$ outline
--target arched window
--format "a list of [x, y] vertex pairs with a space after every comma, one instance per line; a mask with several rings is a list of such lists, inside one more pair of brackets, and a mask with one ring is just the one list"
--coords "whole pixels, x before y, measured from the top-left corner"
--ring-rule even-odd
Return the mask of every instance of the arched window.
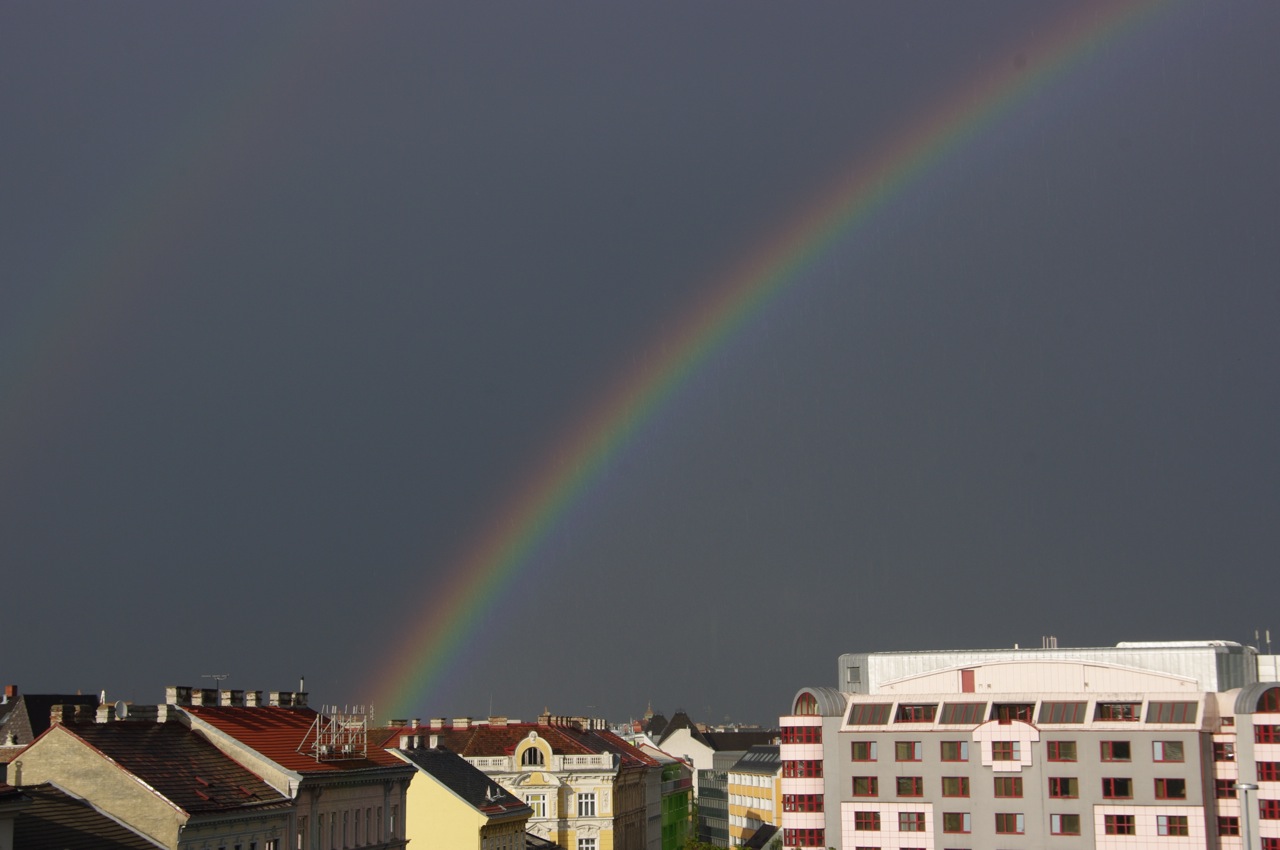
[[809, 693], [802, 693], [796, 700], [794, 710], [794, 715], [817, 715], [819, 712], [816, 697]]
[[1263, 693], [1259, 699], [1256, 711], [1262, 713], [1280, 713], [1280, 688], [1270, 688]]
[[524, 766], [541, 766], [545, 765], [545, 760], [544, 755], [538, 747], [531, 746], [524, 750], [521, 756], [521, 764]]

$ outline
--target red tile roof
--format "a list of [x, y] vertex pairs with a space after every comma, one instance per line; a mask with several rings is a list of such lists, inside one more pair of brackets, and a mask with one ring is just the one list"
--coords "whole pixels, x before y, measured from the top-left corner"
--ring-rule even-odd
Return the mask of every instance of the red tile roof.
[[366, 756], [319, 761], [310, 754], [310, 744], [314, 739], [313, 726], [320, 715], [310, 708], [268, 706], [258, 707], [184, 706], [183, 710], [196, 719], [211, 726], [285, 768], [302, 774], [350, 771], [390, 767], [405, 769], [405, 764], [379, 746], [374, 746], [372, 733]]
[[[390, 747], [397, 747], [400, 734], [418, 735], [425, 741], [435, 735], [438, 745], [465, 757], [512, 755], [518, 744], [533, 731], [551, 747], [553, 753], [559, 755], [584, 755], [610, 753], [618, 755], [623, 765], [656, 766], [660, 763], [608, 730], [584, 730], [567, 725], [508, 722], [504, 725], [494, 726], [485, 723], [471, 724], [466, 729], [452, 728], [433, 729], [421, 726], [378, 730], [378, 736]], [[371, 731], [370, 737], [371, 743], [376, 735]]]

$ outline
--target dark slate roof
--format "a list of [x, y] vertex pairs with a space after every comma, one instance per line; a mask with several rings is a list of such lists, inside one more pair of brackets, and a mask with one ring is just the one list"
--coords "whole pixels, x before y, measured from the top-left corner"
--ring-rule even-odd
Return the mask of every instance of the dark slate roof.
[[224, 754], [201, 735], [176, 722], [115, 721], [110, 723], [72, 724], [64, 728], [138, 778], [181, 809], [191, 815], [290, 805], [290, 801], [257, 776]]
[[73, 705], [95, 710], [99, 703], [98, 697], [90, 695], [28, 694], [20, 694], [13, 700], [0, 706], [0, 744], [4, 743], [10, 734], [16, 735], [18, 746], [29, 744], [50, 727], [50, 712], [53, 707], [59, 705]]
[[779, 731], [764, 731], [734, 732], [713, 732], [703, 733], [703, 739], [716, 753], [745, 751], [756, 745], [764, 745], [774, 743], [780, 735]]
[[60, 850], [153, 850], [164, 846], [133, 831], [85, 801], [67, 794], [51, 784], [24, 787], [21, 792], [33, 802], [14, 820], [14, 846], [20, 848], [56, 848]]
[[708, 746], [712, 746], [698, 729], [686, 712], [681, 710], [676, 712], [671, 719], [665, 726], [658, 742], [660, 744], [676, 732], [682, 729], [687, 729], [693, 739]]
[[746, 850], [761, 850], [777, 833], [780, 827], [770, 824], [762, 824], [755, 832], [742, 846]]
[[774, 774], [781, 768], [780, 749], [779, 745], [754, 745], [733, 765], [730, 771], [736, 773], [743, 773]]
[[319, 715], [312, 709], [304, 707], [261, 706], [257, 707], [183, 706], [183, 710], [285, 768], [303, 774], [345, 772], [383, 768], [407, 769], [403, 762], [374, 743], [374, 734], [370, 731], [365, 756], [321, 761], [309, 754], [304, 746]]
[[646, 723], [642, 729], [645, 733], [656, 740], [658, 736], [662, 735], [668, 724], [668, 720], [661, 714], [654, 714]]
[[522, 800], [512, 794], [462, 757], [444, 748], [412, 748], [398, 750], [406, 759], [438, 781], [478, 811], [490, 817], [512, 815], [532, 816], [532, 809]]

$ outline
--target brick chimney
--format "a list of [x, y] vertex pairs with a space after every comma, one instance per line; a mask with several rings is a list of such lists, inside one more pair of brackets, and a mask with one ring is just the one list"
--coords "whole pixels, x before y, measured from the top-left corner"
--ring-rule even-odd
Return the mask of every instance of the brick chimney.
[[174, 706], [186, 706], [191, 704], [192, 694], [192, 688], [188, 686], [168, 686], [166, 689], [166, 704]]
[[114, 705], [105, 703], [97, 706], [95, 714], [95, 719], [98, 724], [108, 723], [116, 719], [116, 714]]
[[219, 692], [220, 705], [227, 707], [243, 707], [245, 704], [245, 692], [242, 690], [228, 690]]
[[11, 684], [4, 686], [3, 703], [8, 703], [15, 699], [18, 695], [18, 686]]
[[259, 707], [263, 705], [263, 692], [258, 690], [244, 692], [244, 705], [247, 707]]

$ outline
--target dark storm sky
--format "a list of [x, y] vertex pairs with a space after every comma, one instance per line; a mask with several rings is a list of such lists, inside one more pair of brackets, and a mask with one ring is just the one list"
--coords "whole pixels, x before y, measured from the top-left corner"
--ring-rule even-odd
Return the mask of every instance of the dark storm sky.
[[[29, 692], [105, 688], [113, 699], [159, 700], [163, 687], [226, 671], [228, 688], [289, 689], [305, 674], [315, 702], [353, 703], [463, 550], [552, 444], [686, 313], [704, 288], [883, 143], [981, 73], [1035, 72], [1035, 49], [1079, 3], [734, 3], [9, 4], [0, 19], [0, 533], [6, 642], [0, 676]], [[622, 720], [646, 708], [767, 722], [802, 685], [833, 684], [840, 651], [1026, 645], [1054, 633], [1065, 646], [1190, 637], [1242, 640], [1273, 626], [1280, 544], [1280, 285], [1280, 4], [1170, 4], [1037, 88], [846, 237], [712, 357], [638, 434], [485, 615], [421, 709], [422, 716], [593, 712]]]

